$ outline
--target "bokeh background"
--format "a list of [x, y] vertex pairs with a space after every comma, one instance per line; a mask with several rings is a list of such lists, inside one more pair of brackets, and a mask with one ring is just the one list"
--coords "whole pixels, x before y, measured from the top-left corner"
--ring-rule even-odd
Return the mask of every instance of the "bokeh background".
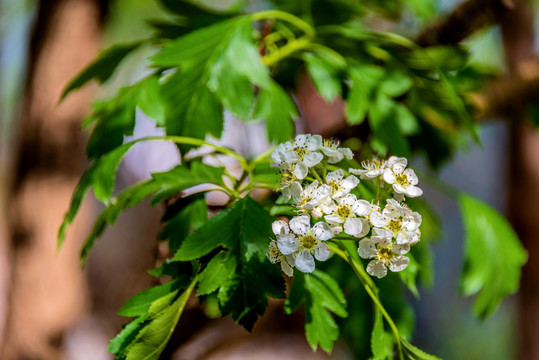
[[[89, 196], [61, 252], [56, 252], [56, 232], [69, 203], [73, 189], [86, 164], [84, 154], [85, 135], [79, 126], [93, 99], [109, 96], [120, 86], [130, 83], [147, 74], [145, 59], [153, 49], [146, 49], [127, 59], [121, 71], [102, 89], [91, 84], [58, 105], [58, 100], [65, 85], [106, 46], [149, 37], [146, 21], [163, 16], [163, 10], [153, 0], [0, 0], [0, 359], [111, 359], [105, 348], [126, 321], [114, 314], [131, 295], [154, 284], [146, 271], [154, 266], [163, 252], [156, 242], [162, 209], [144, 204], [126, 212], [99, 242], [84, 269], [79, 267], [78, 250], [100, 207]], [[526, 119], [534, 116], [519, 107], [518, 86], [525, 82], [527, 101], [539, 105], [539, 61], [535, 58], [539, 45], [536, 34], [538, 1], [452, 0], [408, 0], [414, 8], [422, 10], [379, 25], [414, 39], [429, 26], [474, 5], [482, 7], [484, 19], [476, 22], [477, 30], [461, 41], [470, 51], [472, 64], [498, 76], [484, 91], [495, 99], [506, 99], [513, 106], [480, 119], [482, 146], [469, 145], [436, 175], [442, 180], [485, 201], [510, 218], [530, 254], [519, 293], [507, 299], [496, 314], [482, 323], [471, 315], [471, 300], [458, 296], [458, 277], [462, 263], [463, 241], [462, 223], [456, 202], [426, 185], [426, 196], [441, 218], [443, 231], [433, 247], [435, 274], [431, 286], [420, 288], [421, 300], [410, 299], [417, 314], [414, 344], [445, 359], [539, 359], [539, 145], [539, 134]], [[248, 345], [256, 335], [248, 335], [227, 320], [212, 322], [192, 304], [165, 356], [177, 359], [252, 358], [254, 350]], [[299, 79], [297, 98], [304, 108], [298, 129], [331, 135], [343, 129], [342, 103], [326, 104], [316, 96], [312, 83]], [[177, 161], [177, 154], [166, 143], [136, 148], [124, 160], [118, 180], [120, 187], [148, 176], [149, 172], [168, 168]], [[261, 126], [246, 124], [228, 118], [224, 143], [241, 151], [255, 153], [267, 146]], [[290, 352], [289, 359], [324, 358], [324, 354], [311, 354], [299, 335], [280, 344], [258, 335], [260, 343], [277, 347], [298, 344], [298, 353]], [[140, 114], [134, 136], [154, 134], [157, 130]], [[278, 309], [273, 309], [264, 324], [283, 321]], [[265, 9], [265, 1], [250, 1], [250, 11]], [[332, 356], [336, 358], [350, 358], [344, 344]], [[227, 7], [234, 1], [207, 1], [209, 6]], [[422, 157], [412, 159], [418, 168], [429, 168]]]

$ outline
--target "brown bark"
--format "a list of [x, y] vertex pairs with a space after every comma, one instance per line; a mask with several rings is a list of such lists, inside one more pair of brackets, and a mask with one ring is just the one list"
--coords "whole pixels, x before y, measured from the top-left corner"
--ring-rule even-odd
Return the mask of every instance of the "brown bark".
[[[537, 205], [539, 198], [539, 157], [539, 133], [530, 126], [525, 120], [525, 108], [514, 107], [511, 125], [511, 184], [509, 198], [511, 210], [511, 219], [523, 243], [529, 254], [529, 261], [523, 269], [519, 299], [520, 327], [520, 359], [525, 360], [539, 359], [539, 310], [536, 306], [539, 302], [539, 263], [537, 259], [539, 255], [539, 247], [537, 225], [539, 221], [539, 209]], [[515, 76], [519, 70], [519, 64], [525, 63], [533, 57], [534, 47], [533, 10], [531, 4], [525, 1], [518, 1], [513, 11], [508, 11], [500, 18], [509, 76]]]
[[[56, 233], [80, 173], [83, 162], [83, 140], [80, 130], [80, 122], [87, 110], [91, 94], [90, 89], [75, 94], [61, 105], [57, 105], [61, 92], [70, 79], [95, 57], [99, 43], [103, 4], [94, 0], [41, 0], [29, 52], [29, 67], [19, 131], [9, 204], [12, 271], [7, 328], [4, 333], [1, 359], [57, 359], [62, 357], [60, 348], [64, 331], [81, 313], [87, 305], [85, 298], [85, 283], [78, 261], [79, 242], [68, 240], [63, 251], [56, 255]], [[70, 230], [69, 238], [82, 239], [82, 232], [88, 231], [80, 221]], [[80, 220], [84, 218], [89, 209], [83, 208]]]
[[495, 24], [501, 15], [514, 6], [513, 0], [467, 0], [455, 8], [451, 13], [423, 31], [420, 34], [415, 41], [421, 46], [429, 46], [449, 44], [456, 44], [463, 40], [482, 28]]

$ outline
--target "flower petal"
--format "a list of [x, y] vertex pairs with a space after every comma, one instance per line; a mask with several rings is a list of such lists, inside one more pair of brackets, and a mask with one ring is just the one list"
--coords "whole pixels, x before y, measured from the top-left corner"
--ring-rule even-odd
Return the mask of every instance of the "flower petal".
[[294, 270], [293, 269], [286, 261], [281, 261], [281, 269], [287, 276], [292, 277], [293, 275]]
[[340, 217], [332, 214], [330, 215], [326, 215], [324, 218], [329, 224], [334, 225], [341, 224], [343, 221], [344, 220]]
[[382, 177], [385, 182], [389, 184], [393, 184], [396, 180], [396, 178], [391, 169], [387, 169], [383, 171]]
[[318, 222], [313, 226], [312, 230], [315, 237], [316, 238], [322, 241], [325, 241], [330, 239], [333, 237], [333, 233], [330, 226], [327, 223], [323, 222]]
[[293, 181], [291, 184], [290, 189], [292, 198], [293, 198], [295, 203], [299, 202], [303, 189], [299, 181]]
[[328, 173], [326, 176], [326, 182], [329, 183], [340, 182], [344, 177], [344, 171], [341, 169], [339, 169]]
[[299, 179], [303, 179], [307, 176], [308, 172], [308, 167], [302, 162], [298, 162], [295, 167], [294, 171], [294, 175]]
[[346, 189], [350, 190], [354, 188], [359, 184], [359, 180], [356, 176], [352, 175], [349, 176], [341, 182], [341, 186]]
[[308, 167], [312, 167], [320, 163], [323, 158], [323, 156], [321, 153], [317, 152], [313, 152], [305, 156], [303, 161]]
[[314, 257], [318, 260], [320, 261], [324, 261], [327, 260], [330, 254], [329, 246], [325, 243], [321, 243], [316, 246], [315, 251]]
[[[278, 220], [272, 223], [272, 228], [273, 232], [276, 236], [283, 235], [289, 232], [289, 228], [287, 223], [285, 221], [281, 220]], [[281, 235], [281, 231], [285, 231], [282, 233]]]
[[387, 269], [383, 262], [379, 260], [373, 260], [368, 264], [367, 269], [367, 273], [368, 273], [372, 276], [376, 276], [377, 278], [381, 278], [385, 277], [387, 273]]
[[390, 262], [389, 266], [390, 270], [394, 272], [398, 272], [403, 270], [408, 266], [409, 262], [409, 258], [408, 258], [404, 256], [398, 256], [390, 260]]
[[364, 239], [359, 242], [358, 249], [358, 253], [361, 258], [367, 259], [375, 257], [378, 253], [376, 248], [376, 244], [370, 239]]
[[307, 251], [303, 251], [297, 255], [295, 261], [295, 265], [297, 269], [305, 273], [309, 273], [315, 270], [315, 264], [313, 256]]
[[376, 227], [380, 227], [386, 226], [389, 222], [389, 218], [386, 216], [377, 211], [374, 211], [370, 213], [369, 219], [372, 225]]
[[300, 216], [296, 216], [291, 219], [289, 223], [289, 226], [292, 231], [296, 234], [301, 235], [305, 235], [309, 232], [311, 227], [310, 224], [310, 217], [307, 215], [304, 215]]
[[362, 228], [361, 232], [354, 236], [358, 237], [356, 238], [361, 238], [367, 235], [370, 230], [370, 223], [364, 218], [360, 218], [362, 224]]
[[366, 216], [370, 214], [372, 209], [371, 203], [365, 200], [361, 199], [356, 201], [353, 206], [352, 209], [355, 214], [359, 216]]
[[422, 195], [423, 194], [423, 190], [416, 186], [412, 185], [408, 185], [406, 188], [404, 193], [408, 196], [411, 197], [418, 197]]
[[397, 244], [396, 243], [393, 247], [393, 251], [400, 255], [403, 255], [409, 252], [410, 250], [410, 245], [406, 244], [401, 245]]
[[307, 144], [307, 149], [311, 151], [315, 151], [319, 149], [320, 149], [321, 146], [323, 141], [322, 136], [318, 135], [313, 135], [308, 139]]
[[348, 218], [344, 223], [344, 232], [350, 235], [355, 236], [359, 235], [362, 231], [363, 223], [362, 225], [361, 219], [357, 218]]
[[338, 151], [342, 153], [346, 159], [351, 160], [353, 157], [353, 153], [350, 148], [339, 148]]
[[278, 248], [281, 252], [282, 254], [287, 255], [294, 253], [298, 248], [298, 242], [296, 237], [292, 234], [288, 233], [278, 237], [277, 242]]

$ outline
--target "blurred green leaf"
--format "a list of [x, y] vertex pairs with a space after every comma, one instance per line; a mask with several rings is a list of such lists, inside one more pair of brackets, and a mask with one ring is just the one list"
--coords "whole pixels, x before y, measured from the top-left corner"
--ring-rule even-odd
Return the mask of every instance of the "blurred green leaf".
[[414, 346], [407, 341], [402, 337], [400, 339], [401, 343], [403, 346], [406, 355], [409, 360], [442, 360], [432, 355], [426, 353], [420, 349]]
[[477, 199], [462, 194], [459, 198], [459, 204], [463, 216], [464, 226], [466, 232], [465, 253], [465, 265], [461, 277], [461, 290], [464, 295], [478, 294], [474, 303], [474, 314], [483, 319], [493, 313], [499, 306], [503, 298], [515, 292], [519, 284], [521, 272], [521, 267], [527, 262], [527, 254], [520, 242], [515, 232], [505, 218], [492, 207]]
[[164, 105], [160, 96], [160, 90], [158, 78], [154, 76], [151, 76], [142, 84], [138, 98], [138, 106], [147, 116], [151, 118], [155, 121], [156, 125], [161, 127], [165, 126], [165, 112]]
[[[206, 291], [212, 290], [218, 284], [218, 298], [223, 317], [231, 313], [233, 319], [250, 331], [258, 317], [263, 314], [267, 306], [267, 296], [278, 298], [284, 298], [284, 284], [282, 276], [278, 268], [270, 263], [266, 256], [269, 244], [269, 239], [272, 234], [271, 226], [273, 219], [260, 205], [250, 198], [246, 197], [237, 201], [232, 208], [225, 210], [213, 217], [204, 225], [189, 236], [183, 243], [175, 255], [173, 260], [188, 261], [197, 259], [220, 247], [228, 249], [228, 253], [218, 256], [229, 265], [225, 267], [233, 269], [226, 275], [212, 275], [208, 272], [203, 276], [208, 280], [204, 285]], [[219, 262], [212, 264], [212, 269], [220, 269]], [[237, 267], [232, 266], [235, 261]]]
[[327, 55], [319, 53], [305, 53], [303, 56], [308, 73], [314, 84], [317, 91], [328, 103], [333, 101], [336, 97], [342, 93], [341, 82], [339, 74], [340, 70], [332, 60]]
[[389, 333], [384, 330], [383, 318], [380, 310], [376, 309], [374, 313], [374, 325], [371, 336], [371, 348], [373, 356], [372, 360], [381, 360], [392, 359], [394, 341], [393, 340], [393, 335]]
[[399, 121], [396, 117], [397, 106], [395, 102], [379, 92], [378, 95], [369, 110], [369, 123], [374, 133], [375, 138], [391, 150], [394, 155], [409, 157], [410, 151], [410, 146], [408, 141], [403, 135], [399, 127]]
[[108, 80], [125, 57], [137, 48], [144, 43], [139, 41], [134, 43], [118, 45], [111, 47], [100, 53], [97, 59], [95, 60], [78, 74], [68, 85], [62, 93], [60, 100], [64, 99], [70, 92], [83, 86], [89, 81], [96, 78], [101, 84]]
[[290, 97], [283, 88], [275, 82], [271, 80], [269, 87], [260, 89], [253, 118], [257, 119], [261, 118], [266, 120], [266, 126], [268, 138], [271, 142], [279, 143], [287, 141], [294, 135], [295, 129], [293, 120], [299, 116], [296, 106]]
[[150, 288], [135, 295], [128, 300], [116, 314], [126, 317], [136, 317], [148, 314], [148, 313], [153, 302], [160, 298], [165, 296], [184, 287], [188, 284], [188, 279], [176, 279], [167, 283]]
[[398, 71], [388, 71], [383, 77], [379, 85], [379, 91], [386, 95], [390, 97], [398, 97], [403, 95], [410, 89], [413, 84], [413, 82], [411, 78], [402, 72]]

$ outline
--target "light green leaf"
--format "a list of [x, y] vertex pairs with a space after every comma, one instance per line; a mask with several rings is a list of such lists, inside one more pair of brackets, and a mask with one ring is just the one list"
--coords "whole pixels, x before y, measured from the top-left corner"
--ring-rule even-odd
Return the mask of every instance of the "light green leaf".
[[268, 138], [271, 142], [280, 143], [289, 140], [293, 135], [295, 131], [293, 120], [299, 116], [295, 104], [285, 90], [275, 82], [271, 81], [269, 87], [260, 89], [254, 114], [255, 119], [266, 119], [266, 127]]
[[303, 56], [307, 70], [319, 94], [328, 102], [332, 102], [336, 97], [342, 93], [341, 80], [339, 77], [339, 73], [340, 69], [336, 68], [333, 63], [327, 60], [325, 55], [322, 54], [306, 53]]
[[379, 91], [387, 96], [392, 97], [398, 97], [403, 95], [410, 89], [413, 84], [413, 82], [411, 78], [402, 72], [394, 70], [386, 73], [381, 80], [379, 87]]
[[145, 325], [138, 333], [134, 341], [125, 349], [126, 360], [157, 360], [164, 349], [175, 328], [187, 301], [198, 279], [196, 277], [184, 292], [179, 297], [177, 291], [168, 294], [154, 301], [150, 307]]
[[369, 84], [364, 82], [362, 75], [354, 66], [349, 71], [351, 79], [351, 86], [346, 99], [346, 103], [345, 112], [348, 124], [353, 125], [357, 125], [363, 122], [368, 110], [372, 90], [369, 86]]
[[305, 287], [306, 291], [305, 298], [305, 306], [306, 320], [305, 324], [306, 338], [314, 352], [318, 346], [330, 354], [334, 342], [339, 338], [339, 329], [330, 312], [334, 313], [341, 317], [348, 316], [346, 309], [346, 300], [336, 281], [328, 275], [319, 270], [317, 270], [310, 274], [305, 274]]
[[375, 138], [379, 141], [382, 146], [387, 147], [391, 150], [393, 154], [400, 156], [408, 157], [410, 153], [410, 146], [408, 141], [402, 134], [398, 126], [398, 121], [395, 117], [395, 102], [386, 96], [378, 92], [378, 95], [372, 104], [369, 110], [369, 123], [374, 133]]
[[69, 84], [62, 93], [61, 100], [63, 99], [72, 91], [83, 86], [89, 81], [95, 78], [101, 83], [103, 83], [109, 79], [117, 67], [126, 56], [141, 45], [144, 42], [134, 42], [136, 43], [117, 45], [112, 47], [100, 53], [97, 59], [95, 60], [78, 74]]
[[[213, 217], [204, 225], [189, 236], [182, 244], [173, 259], [180, 261], [189, 261], [197, 259], [209, 253], [220, 246], [229, 250], [227, 256], [233, 256], [238, 266], [231, 272], [232, 276], [228, 277], [219, 287], [218, 297], [223, 317], [230, 313], [235, 321], [250, 330], [259, 316], [263, 314], [267, 305], [267, 296], [278, 298], [284, 297], [284, 282], [279, 269], [270, 263], [266, 256], [268, 249], [270, 236], [273, 236], [271, 226], [273, 219], [263, 207], [250, 198], [246, 197], [237, 201], [232, 208], [225, 210]], [[207, 289], [214, 288], [215, 282], [208, 282]], [[224, 279], [220, 276], [216, 276], [220, 282]], [[205, 277], [212, 278], [208, 272]], [[218, 269], [217, 262], [214, 266]]]
[[519, 284], [521, 272], [521, 267], [527, 262], [527, 254], [520, 242], [515, 232], [505, 218], [492, 207], [477, 199], [466, 195], [460, 195], [459, 203], [463, 216], [464, 226], [466, 234], [465, 251], [465, 264], [461, 277], [461, 290], [464, 295], [478, 294], [474, 303], [474, 314], [481, 318], [485, 318], [494, 312], [499, 306], [503, 298], [515, 292]]
[[107, 348], [107, 352], [117, 354], [116, 358], [123, 358], [124, 351], [129, 345], [136, 337], [139, 332], [143, 327], [147, 316], [141, 316], [128, 323], [116, 337], [111, 340]]
[[158, 78], [154, 76], [151, 76], [144, 81], [139, 94], [138, 101], [137, 105], [147, 116], [151, 118], [155, 121], [156, 125], [161, 127], [165, 126], [165, 112], [164, 105], [160, 96], [160, 90]]
[[127, 317], [135, 317], [147, 315], [153, 302], [162, 297], [179, 289], [183, 285], [181, 279], [176, 279], [169, 282], [143, 291], [135, 295], [128, 300], [116, 314]]
[[394, 342], [392, 334], [389, 333], [384, 330], [383, 318], [381, 313], [379, 309], [376, 309], [374, 313], [374, 325], [371, 336], [371, 349], [373, 356], [372, 360], [381, 360], [392, 359], [393, 347]]
[[428, 354], [416, 347], [411, 344], [403, 338], [401, 336], [400, 340], [405, 352], [408, 359], [411, 360], [441, 360], [441, 359], [435, 356]]
[[224, 284], [224, 282], [234, 275], [234, 273], [237, 268], [237, 258], [229, 252], [221, 252], [212, 259], [200, 275], [200, 281], [197, 292], [197, 296], [210, 294], [216, 290]]

